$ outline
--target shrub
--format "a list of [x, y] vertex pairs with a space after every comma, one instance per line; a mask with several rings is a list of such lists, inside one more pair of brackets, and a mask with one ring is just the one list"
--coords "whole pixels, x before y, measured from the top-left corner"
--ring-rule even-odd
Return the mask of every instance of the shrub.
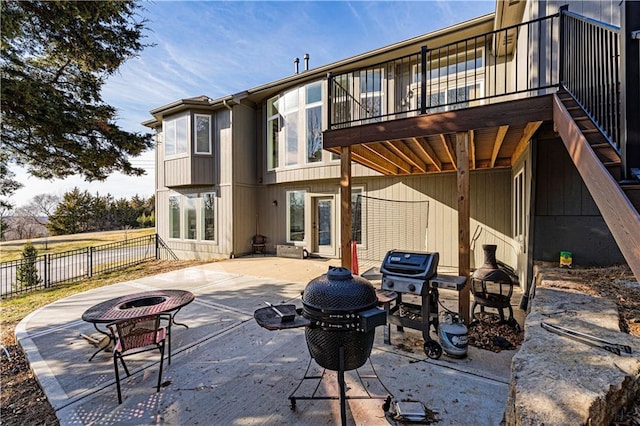
[[24, 247], [22, 253], [22, 262], [18, 267], [16, 273], [16, 280], [18, 289], [23, 289], [36, 286], [42, 283], [42, 279], [39, 277], [36, 265], [36, 261], [38, 254], [37, 249], [33, 246], [31, 242], [27, 242]]

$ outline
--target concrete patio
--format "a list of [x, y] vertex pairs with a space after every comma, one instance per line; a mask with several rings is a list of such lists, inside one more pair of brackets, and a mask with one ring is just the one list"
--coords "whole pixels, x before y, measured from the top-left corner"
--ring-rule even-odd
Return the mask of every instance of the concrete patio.
[[[318, 259], [301, 260], [256, 256], [222, 261], [117, 284], [65, 298], [32, 313], [17, 326], [16, 333], [36, 375], [62, 424], [281, 425], [340, 424], [340, 405], [338, 400], [298, 400], [296, 410], [290, 409], [288, 397], [303, 377], [310, 358], [302, 329], [271, 331], [258, 327], [252, 313], [267, 301], [275, 304], [287, 302], [301, 306], [300, 293], [311, 279], [320, 275], [337, 262]], [[491, 352], [470, 347], [467, 359], [453, 359], [444, 355], [438, 360], [428, 359], [422, 351], [422, 339], [418, 331], [392, 332], [392, 345], [383, 344], [382, 329], [378, 327], [371, 360], [380, 380], [365, 379], [364, 384], [371, 393], [384, 396], [389, 392], [395, 401], [418, 401], [434, 412], [440, 425], [474, 424], [495, 425], [502, 421], [509, 390], [511, 359], [516, 351]], [[82, 313], [93, 304], [118, 296], [141, 291], [171, 288], [191, 290], [196, 296], [196, 300], [180, 311], [177, 319], [190, 327], [173, 327], [171, 366], [165, 362], [162, 391], [155, 393], [158, 370], [157, 356], [151, 352], [128, 361], [132, 376], [123, 380], [123, 403], [118, 406], [111, 353], [103, 352], [88, 362], [95, 349], [79, 334], [96, 334], [94, 326], [81, 320]], [[389, 425], [380, 399], [348, 399], [347, 404], [348, 425]], [[318, 395], [339, 395], [334, 372], [329, 372], [318, 388]], [[366, 396], [364, 386], [356, 381], [355, 372], [347, 372], [348, 396]], [[318, 381], [306, 380], [295, 396], [309, 396]], [[446, 305], [457, 307], [454, 291], [441, 290], [440, 294]], [[363, 375], [373, 373], [367, 364], [362, 370]]]

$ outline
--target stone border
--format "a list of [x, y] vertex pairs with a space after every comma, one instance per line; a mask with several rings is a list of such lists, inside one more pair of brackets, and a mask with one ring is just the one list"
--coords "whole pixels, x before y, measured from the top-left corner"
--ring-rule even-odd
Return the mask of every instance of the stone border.
[[[524, 328], [525, 332], [524, 342], [512, 361], [510, 390], [505, 413], [505, 422], [509, 425], [563, 425], [610, 424], [617, 412], [640, 396], [640, 340], [619, 330], [619, 317], [616, 305], [610, 300], [585, 294], [578, 291], [579, 283], [565, 270], [546, 268], [536, 268], [535, 293], [530, 302], [530, 311], [525, 320]], [[631, 346], [633, 355], [620, 356], [550, 332], [540, 326], [541, 321], [547, 322], [611, 341]]]

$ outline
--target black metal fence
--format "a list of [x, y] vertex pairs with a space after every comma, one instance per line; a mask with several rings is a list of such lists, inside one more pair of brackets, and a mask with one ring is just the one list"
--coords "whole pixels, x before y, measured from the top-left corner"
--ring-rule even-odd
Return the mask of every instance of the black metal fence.
[[565, 10], [562, 13], [562, 30], [560, 36], [563, 49], [561, 63], [561, 77], [562, 83], [568, 92], [572, 94], [577, 103], [586, 111], [615, 148], [620, 152], [620, 103], [621, 99], [620, 86], [620, 63], [619, 28], [611, 25], [590, 19]]
[[560, 17], [560, 13], [493, 31], [434, 48], [424, 46], [420, 52], [350, 71], [329, 76], [329, 130], [430, 113], [452, 110], [525, 96], [545, 94], [547, 90], [557, 90], [559, 83], [559, 60], [558, 33]]
[[22, 259], [0, 263], [0, 297], [4, 298], [13, 295], [89, 278], [95, 275], [120, 269], [154, 259], [173, 260], [178, 259], [157, 234], [58, 253], [44, 254], [31, 259]]

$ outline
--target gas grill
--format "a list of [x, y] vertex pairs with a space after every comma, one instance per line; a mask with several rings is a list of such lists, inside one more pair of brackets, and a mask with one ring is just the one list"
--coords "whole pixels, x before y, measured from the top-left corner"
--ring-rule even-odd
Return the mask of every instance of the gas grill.
[[[448, 289], [459, 291], [466, 285], [467, 279], [461, 276], [447, 276], [437, 275], [437, 270], [439, 259], [439, 253], [417, 252], [409, 252], [394, 250], [387, 252], [380, 270], [382, 274], [382, 290], [395, 292], [397, 296], [393, 307], [389, 301], [384, 308], [387, 312], [387, 328], [385, 332], [385, 343], [390, 343], [390, 324], [396, 325], [399, 332], [405, 327], [422, 331], [425, 352], [428, 357], [436, 359], [442, 355], [442, 348], [439, 343], [431, 339], [429, 329], [431, 325], [437, 333], [439, 323], [438, 314], [439, 288]], [[412, 301], [403, 300], [403, 295], [410, 295], [415, 296]]]

